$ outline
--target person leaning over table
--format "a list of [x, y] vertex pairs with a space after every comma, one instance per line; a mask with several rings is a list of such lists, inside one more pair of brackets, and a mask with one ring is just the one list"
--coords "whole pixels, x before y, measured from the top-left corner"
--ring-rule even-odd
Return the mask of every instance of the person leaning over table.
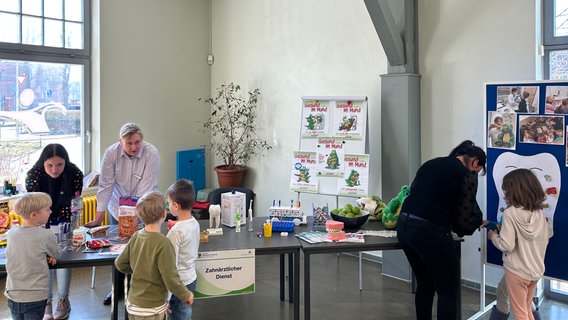
[[[103, 220], [105, 212], [109, 211], [111, 224], [118, 224], [118, 216], [119, 198], [127, 196], [140, 197], [148, 191], [158, 191], [158, 176], [160, 165], [160, 157], [156, 148], [151, 144], [143, 140], [144, 136], [140, 128], [135, 123], [126, 123], [121, 128], [119, 134], [119, 141], [108, 147], [103, 154], [97, 194], [97, 206], [95, 218], [84, 226], [93, 227], [100, 225]], [[103, 304], [107, 305], [111, 303], [112, 290], [104, 297]], [[118, 294], [122, 294], [120, 287]]]
[[[70, 161], [68, 153], [61, 144], [53, 143], [45, 146], [38, 160], [27, 173], [25, 182], [27, 192], [45, 192], [51, 197], [52, 203], [51, 208], [52, 212], [46, 224], [47, 229], [52, 225], [57, 225], [62, 222], [70, 223], [71, 213], [71, 202], [77, 191], [81, 195], [83, 184], [83, 173], [77, 166]], [[49, 298], [46, 305], [43, 320], [58, 319], [66, 319], [71, 311], [71, 306], [69, 300], [69, 293], [72, 276], [72, 268], [62, 268], [54, 270], [50, 270], [49, 293]], [[54, 315], [52, 306], [53, 292], [53, 282], [55, 276], [57, 280], [58, 301]]]
[[478, 172], [485, 173], [486, 153], [467, 139], [459, 145], [447, 157], [440, 157], [427, 161], [419, 168], [410, 188], [410, 193], [403, 203], [397, 223], [397, 237], [416, 277], [417, 286], [415, 298], [416, 319], [432, 319], [432, 309], [434, 294], [438, 293], [437, 312], [437, 319], [456, 320], [458, 295], [460, 284], [460, 257], [453, 238], [452, 231], [460, 237], [473, 234], [482, 224], [482, 214], [476, 201], [477, 179]]

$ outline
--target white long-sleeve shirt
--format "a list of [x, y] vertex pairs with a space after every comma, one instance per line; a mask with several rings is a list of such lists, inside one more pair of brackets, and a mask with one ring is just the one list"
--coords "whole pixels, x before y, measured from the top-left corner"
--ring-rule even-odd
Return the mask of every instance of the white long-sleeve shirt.
[[151, 144], [144, 141], [139, 153], [135, 156], [131, 157], [126, 154], [119, 142], [112, 145], [105, 150], [102, 160], [97, 197], [97, 211], [104, 211], [108, 210], [113, 217], [118, 220], [118, 214], [119, 198], [123, 196], [141, 197], [145, 192], [158, 190], [158, 176], [160, 165], [160, 157], [156, 148]]

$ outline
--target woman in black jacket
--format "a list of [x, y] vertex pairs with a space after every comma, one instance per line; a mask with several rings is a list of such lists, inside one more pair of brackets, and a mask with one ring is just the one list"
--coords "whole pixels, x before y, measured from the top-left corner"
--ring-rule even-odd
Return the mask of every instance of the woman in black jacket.
[[432, 319], [432, 309], [434, 294], [438, 293], [437, 312], [437, 319], [455, 320], [457, 312], [457, 299], [460, 286], [459, 256], [455, 244], [452, 231], [459, 236], [470, 235], [482, 225], [482, 214], [476, 201], [477, 183], [477, 175], [481, 170], [485, 174], [486, 153], [467, 139], [459, 145], [446, 157], [440, 157], [428, 161], [420, 167], [410, 187], [410, 194], [403, 203], [397, 223], [397, 237], [416, 277], [417, 287], [415, 299], [416, 319]]

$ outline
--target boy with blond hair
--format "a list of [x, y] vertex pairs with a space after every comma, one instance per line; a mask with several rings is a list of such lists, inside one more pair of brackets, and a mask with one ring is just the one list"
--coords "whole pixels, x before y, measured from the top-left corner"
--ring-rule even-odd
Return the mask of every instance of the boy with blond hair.
[[6, 259], [6, 267], [7, 275], [4, 295], [7, 297], [7, 302], [13, 319], [42, 319], [49, 294], [49, 272], [48, 263], [54, 265], [61, 252], [55, 235], [51, 230], [43, 228], [51, 213], [51, 198], [48, 194], [40, 192], [30, 192], [18, 198], [14, 206], [14, 211], [23, 218], [23, 223], [22, 227], [10, 229], [7, 236]]
[[144, 228], [133, 234], [124, 250], [115, 261], [116, 268], [123, 273], [131, 273], [130, 289], [125, 303], [129, 319], [160, 320], [166, 318], [168, 290], [189, 305], [193, 304], [194, 294], [185, 287], [179, 276], [175, 263], [175, 251], [170, 241], [160, 232], [162, 224], [166, 219], [165, 197], [157, 191], [152, 191], [143, 195], [138, 201], [136, 207], [136, 213], [144, 224]]
[[[195, 201], [195, 192], [193, 184], [189, 181], [185, 179], [180, 179], [169, 187], [166, 192], [169, 205], [170, 212], [178, 218], [177, 222], [168, 233], [167, 237], [173, 244], [176, 255], [176, 266], [180, 277], [183, 283], [190, 291], [195, 292], [197, 276], [195, 268], [195, 261], [198, 255], [200, 226], [196, 219], [192, 216], [191, 211]], [[191, 319], [192, 313], [192, 308], [176, 296], [172, 294], [169, 304], [171, 312], [170, 320], [187, 320]]]

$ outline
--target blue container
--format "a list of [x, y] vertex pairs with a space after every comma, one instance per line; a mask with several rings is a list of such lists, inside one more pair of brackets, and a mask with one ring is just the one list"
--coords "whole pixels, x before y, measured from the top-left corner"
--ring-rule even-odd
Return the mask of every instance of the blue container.
[[272, 231], [275, 232], [293, 232], [294, 230], [294, 222], [290, 221], [272, 221]]

